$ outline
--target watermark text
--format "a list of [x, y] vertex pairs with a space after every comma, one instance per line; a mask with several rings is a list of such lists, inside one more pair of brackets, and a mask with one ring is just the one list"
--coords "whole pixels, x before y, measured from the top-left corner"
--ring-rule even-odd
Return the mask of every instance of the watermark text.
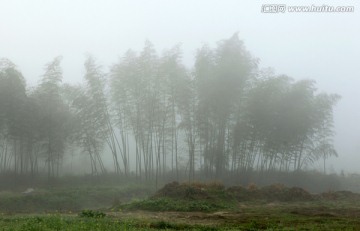
[[261, 7], [261, 12], [264, 13], [351, 13], [355, 11], [355, 7], [353, 6], [342, 6], [322, 5], [317, 5], [299, 6], [295, 6], [293, 5], [289, 6], [285, 4], [263, 4]]

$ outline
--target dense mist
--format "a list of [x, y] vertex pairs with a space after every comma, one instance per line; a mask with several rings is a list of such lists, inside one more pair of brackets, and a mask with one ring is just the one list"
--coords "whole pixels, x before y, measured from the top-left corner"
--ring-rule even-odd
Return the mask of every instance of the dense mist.
[[[355, 102], [359, 73], [356, 63], [360, 55], [358, 42], [360, 34], [356, 23], [359, 18], [358, 12], [336, 13], [282, 13], [274, 14], [262, 12], [263, 3], [228, 1], [225, 5], [215, 1], [177, 2], [108, 1], [103, 3], [81, 1], [71, 4], [59, 1], [49, 2], [37, 1], [30, 3], [11, 1], [1, 6], [0, 27], [3, 35], [0, 39], [1, 75], [1, 149], [3, 171], [27, 172], [38, 171], [54, 175], [70, 172], [92, 173], [110, 172], [159, 175], [169, 171], [175, 174], [180, 170], [190, 176], [195, 171], [205, 171], [216, 175], [243, 169], [292, 171], [298, 169], [315, 169], [322, 172], [357, 172], [357, 136], [359, 125], [356, 121], [359, 109]], [[358, 6], [358, 2], [348, 1], [342, 5]], [[312, 1], [300, 1], [298, 5], [313, 5]]]
[[0, 0], [0, 230], [276, 230], [360, 230], [360, 144], [359, 63], [360, 57], [360, 2], [353, 0], [334, 1], [214, 0], [108, 0], [104, 1], [94, 0]]
[[[333, 145], [333, 107], [340, 97], [334, 94], [318, 93], [314, 80], [295, 80], [285, 75], [277, 75], [270, 70], [258, 69], [259, 61], [252, 56], [235, 33], [231, 38], [220, 40], [215, 48], [205, 45], [197, 50], [193, 69], [186, 68], [181, 61], [181, 50], [178, 45], [159, 56], [151, 42], [146, 41], [143, 50], [138, 53], [130, 49], [106, 74], [93, 56], [87, 56], [84, 63], [85, 71], [83, 84], [73, 85], [62, 82], [63, 76], [61, 65], [62, 57], [57, 57], [45, 65], [41, 81], [37, 86], [27, 90], [25, 79], [20, 70], [10, 60], [1, 59], [0, 84], [1, 171], [35, 175], [46, 172], [49, 178], [72, 173], [63, 171], [64, 160], [69, 153], [87, 156], [90, 173], [96, 175], [112, 172], [116, 174], [133, 175], [141, 179], [158, 179], [170, 174], [179, 179], [179, 175], [188, 176], [189, 180], [196, 180], [196, 171], [202, 176], [219, 178], [225, 175], [254, 171], [297, 171], [311, 168], [313, 164], [319, 161], [323, 163], [322, 171], [326, 174], [326, 161], [329, 157], [338, 155]], [[112, 158], [112, 167], [105, 165], [103, 159]]]

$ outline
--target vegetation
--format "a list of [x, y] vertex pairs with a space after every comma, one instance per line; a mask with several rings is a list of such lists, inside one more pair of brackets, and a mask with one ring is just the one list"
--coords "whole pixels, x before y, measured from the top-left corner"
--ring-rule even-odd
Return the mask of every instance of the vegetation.
[[103, 218], [107, 215], [104, 213], [99, 211], [89, 210], [82, 210], [80, 214], [78, 215], [81, 217], [96, 218]]
[[[357, 230], [360, 226], [359, 221], [354, 217], [341, 216], [335, 217], [322, 214], [313, 215], [309, 214], [298, 214], [294, 211], [294, 213], [287, 213], [283, 211], [284, 207], [280, 207], [273, 208], [268, 208], [267, 212], [257, 207], [250, 211], [246, 211], [240, 216], [230, 218], [225, 216], [221, 218], [215, 216], [206, 218], [220, 223], [215, 224], [207, 223], [201, 223], [197, 220], [186, 223], [180, 223], [166, 220], [158, 221], [152, 220], [148, 218], [132, 219], [124, 219], [120, 217], [104, 218], [84, 218], [73, 216], [48, 215], [38, 216], [2, 216], [0, 219], [0, 225], [3, 230], [17, 230], [15, 231], [36, 230], [42, 231], [49, 230], [143, 230], [195, 230], [199, 231], [212, 230], [216, 231], [225, 230], [245, 230], [249, 231], [264, 230], [271, 231], [275, 230], [279, 231], [310, 230], [318, 231], [319, 230]], [[296, 209], [291, 206], [287, 206], [287, 210]], [[261, 217], [261, 219], [257, 219], [249, 216], [254, 216]], [[199, 217], [199, 219], [205, 219], [206, 217]], [[315, 212], [317, 208], [313, 208]]]
[[[190, 69], [182, 64], [180, 47], [176, 46], [160, 55], [148, 40], [140, 53], [130, 50], [106, 73], [93, 56], [85, 59], [83, 82], [75, 85], [62, 82], [61, 56], [46, 64], [39, 85], [29, 88], [20, 70], [8, 59], [0, 59], [0, 229], [5, 230], [257, 230], [357, 230], [360, 226], [357, 217], [360, 210], [360, 195], [345, 191], [330, 191], [353, 187], [357, 177], [326, 175], [326, 159], [338, 155], [333, 145], [333, 108], [339, 99], [338, 95], [318, 92], [314, 80], [295, 81], [286, 75], [277, 75], [270, 70], [259, 70], [259, 60], [254, 58], [235, 33], [231, 38], [220, 41], [215, 48], [204, 46], [197, 50], [194, 66]], [[86, 157], [89, 176], [75, 176], [65, 170], [64, 162], [78, 154]], [[323, 173], [307, 171], [318, 160], [323, 164]], [[227, 187], [220, 183], [203, 184], [195, 180], [222, 180], [228, 185], [248, 185]], [[170, 180], [185, 180], [189, 183], [170, 183], [151, 195], [160, 186]], [[106, 156], [113, 161], [111, 165], [105, 163]], [[331, 190], [320, 194], [312, 194], [307, 191], [316, 192]], [[36, 190], [24, 191], [28, 187]]]
[[[328, 191], [324, 193], [312, 194], [300, 188], [276, 184], [261, 187], [252, 183], [245, 187], [237, 186], [226, 187], [218, 182], [203, 183], [199, 182], [187, 183], [180, 183], [174, 182], [167, 184], [156, 192], [149, 190], [149, 185], [119, 182], [117, 176], [109, 178], [102, 177], [100, 181], [94, 181], [94, 177], [81, 177], [61, 178], [50, 187], [44, 183], [44, 188], [38, 188], [26, 195], [17, 189], [0, 191], [0, 230], [7, 230], [340, 230], [356, 230], [360, 228], [358, 217], [360, 213], [360, 195], [346, 191]], [[358, 177], [350, 176], [343, 180], [351, 184], [360, 182]], [[116, 183], [111, 181], [117, 179]]]
[[54, 213], [54, 212], [77, 213], [83, 210], [85, 211], [91, 209], [109, 208], [114, 204], [120, 204], [128, 201], [132, 199], [143, 199], [150, 195], [154, 192], [154, 188], [148, 185], [132, 184], [126, 184], [124, 183], [119, 186], [118, 184], [100, 184], [96, 182], [84, 183], [85, 182], [75, 185], [68, 183], [64, 184], [60, 182], [56, 185], [55, 183], [52, 187], [49, 187], [45, 184], [41, 187], [34, 188], [34, 191], [29, 193], [24, 193], [24, 189], [0, 190], [0, 213], [43, 213], [47, 212]]
[[[318, 194], [310, 194], [304, 190], [297, 188], [288, 188], [280, 184], [263, 187], [258, 187], [252, 184], [247, 187], [234, 186], [226, 188], [219, 183], [178, 183], [174, 182], [164, 186], [148, 199], [135, 201], [128, 203], [118, 204], [109, 209], [86, 209], [76, 212], [67, 210], [30, 213], [14, 213], [10, 211], [0, 211], [0, 224], [1, 230], [269, 230], [358, 230], [360, 226], [358, 219], [360, 212], [360, 194], [352, 193], [347, 191], [329, 192]], [[34, 199], [33, 195], [22, 195], [22, 205], [26, 205], [27, 201]], [[97, 192], [93, 191], [88, 194], [96, 193], [102, 197], [110, 190], [99, 188]], [[61, 194], [68, 194], [65, 188], [56, 190]], [[85, 187], [79, 194], [88, 197], [85, 193]], [[127, 190], [117, 190], [118, 195]], [[43, 194], [44, 197], [50, 197], [50, 194]], [[140, 190], [142, 189], [132, 186], [131, 188]], [[2, 193], [0, 198], [7, 196]], [[0, 204], [3, 205], [3, 199]]]
[[[85, 62], [84, 83], [79, 85], [62, 84], [61, 57], [57, 57], [45, 66], [43, 75], [39, 85], [31, 89], [26, 87], [25, 79], [18, 68], [6, 58], [0, 61], [0, 172], [13, 172], [21, 175], [30, 174], [35, 176], [46, 171], [48, 178], [58, 177], [62, 171], [62, 163], [69, 153], [83, 153], [88, 156], [92, 175], [104, 174], [110, 171], [127, 176], [131, 173], [141, 179], [160, 179], [170, 174], [178, 178], [185, 173], [191, 181], [195, 179], [196, 172], [201, 172], [209, 178], [233, 175], [249, 171], [285, 171], [301, 170], [322, 159], [325, 167], [326, 159], [337, 154], [332, 144], [333, 124], [332, 108], [340, 96], [317, 92], [314, 81], [308, 80], [295, 81], [284, 75], [275, 75], [270, 71], [258, 69], [258, 60], [252, 57], [236, 34], [230, 38], [220, 41], [215, 49], [204, 46], [197, 51], [194, 68], [190, 69], [181, 64], [181, 50], [178, 45], [159, 56], [150, 42], [146, 42], [143, 50], [139, 54], [130, 50], [106, 74], [93, 57], [89, 56]], [[113, 161], [113, 168], [106, 167], [103, 160], [105, 152], [110, 153]]]
[[236, 199], [230, 194], [225, 191], [223, 184], [204, 184], [200, 183], [186, 184], [187, 183], [180, 184], [177, 182], [166, 184], [166, 185], [155, 194], [154, 196], [144, 200], [140, 200], [114, 207], [114, 209], [127, 210], [138, 210], [163, 211], [197, 211], [208, 212], [226, 209], [234, 209], [236, 204]]
[[239, 209], [236, 205], [240, 202], [262, 201], [266, 202], [279, 201], [285, 202], [304, 201], [311, 201], [316, 198], [305, 190], [296, 187], [288, 188], [283, 185], [279, 184], [259, 188], [253, 183], [246, 188], [239, 186], [233, 186], [226, 189], [222, 184], [210, 184], [194, 183], [190, 184], [173, 182], [166, 185], [155, 194], [154, 196], [144, 200], [136, 201], [116, 207], [113, 209], [138, 210], [163, 211], [176, 211], [187, 212], [198, 211], [207, 212], [223, 210], [235, 210]]

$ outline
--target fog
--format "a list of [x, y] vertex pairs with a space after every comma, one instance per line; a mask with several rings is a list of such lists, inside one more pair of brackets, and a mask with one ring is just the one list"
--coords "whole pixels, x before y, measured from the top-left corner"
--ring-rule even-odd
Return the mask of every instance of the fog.
[[[42, 0], [25, 1], [17, 0], [1, 0], [0, 5], [0, 58], [7, 58], [16, 64], [30, 86], [34, 86], [38, 84], [44, 71], [44, 65], [62, 54], [63, 82], [75, 84], [81, 82], [85, 73], [83, 66], [87, 54], [91, 54], [107, 70], [122, 57], [129, 48], [139, 52], [143, 49], [146, 40], [151, 41], [159, 54], [177, 44], [181, 44], [184, 64], [190, 69], [194, 66], [196, 50], [206, 44], [214, 48], [219, 40], [230, 38], [236, 31], [248, 51], [259, 60], [260, 68], [272, 67], [276, 74], [285, 74], [297, 80], [304, 79], [314, 79], [320, 92], [335, 93], [342, 97], [335, 108], [334, 115], [336, 135], [334, 139], [339, 158], [329, 158], [332, 171], [359, 172], [360, 152], [359, 136], [360, 132], [360, 106], [359, 102], [360, 70], [358, 64], [360, 57], [360, 3], [356, 1], [298, 1], [294, 2], [284, 1], [279, 3], [290, 5], [309, 5], [354, 6], [355, 12], [335, 13], [328, 12], [270, 13], [261, 13], [262, 5], [277, 1], [204, 1], [168, 1], [164, 0], [146, 1], [118, 1], [114, 0], [100, 1], [91, 0], [65, 1], [56, 0], [50, 1]], [[321, 170], [321, 161], [314, 167]]]

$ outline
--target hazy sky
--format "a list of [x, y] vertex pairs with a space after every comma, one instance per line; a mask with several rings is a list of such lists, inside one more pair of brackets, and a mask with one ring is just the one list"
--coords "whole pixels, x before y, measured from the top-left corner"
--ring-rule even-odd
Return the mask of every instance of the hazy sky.
[[[146, 0], [140, 1], [99, 0], [0, 0], [0, 57], [6, 57], [13, 61], [23, 73], [29, 85], [37, 84], [43, 71], [44, 64], [52, 60], [55, 56], [63, 55], [64, 82], [81, 82], [85, 54], [89, 53], [95, 56], [101, 64], [107, 67], [113, 64], [130, 48], [138, 51], [142, 49], [145, 40], [149, 39], [160, 53], [179, 43], [182, 44], [184, 62], [188, 67], [192, 67], [196, 50], [204, 44], [215, 46], [217, 41], [228, 38], [237, 31], [249, 51], [261, 61], [261, 67], [273, 67], [278, 74], [286, 74], [296, 79], [310, 78], [316, 80], [319, 90], [339, 94], [343, 97], [335, 109], [335, 122], [337, 134], [335, 140], [340, 157], [331, 160], [334, 170], [347, 169], [352, 172], [360, 172], [360, 12], [360, 1], [332, 0], [323, 1], [315, 0], [310, 1], [220, 0], [215, 1], [205, 0]], [[261, 13], [262, 5], [272, 3], [302, 6], [354, 6], [356, 12], [346, 13]]]

